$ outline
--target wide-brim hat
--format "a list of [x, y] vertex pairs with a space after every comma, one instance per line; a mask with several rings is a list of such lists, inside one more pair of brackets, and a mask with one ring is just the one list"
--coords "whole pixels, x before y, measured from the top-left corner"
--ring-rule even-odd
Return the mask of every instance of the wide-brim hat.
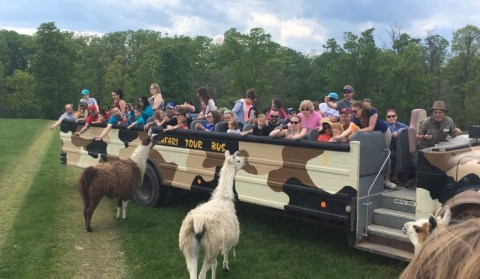
[[325, 126], [330, 126], [330, 128], [332, 123], [331, 120], [329, 118], [325, 117], [323, 118], [322, 118], [321, 122], [321, 126], [320, 126], [318, 131], [321, 132], [327, 127]]
[[442, 101], [435, 101], [432, 107], [432, 108], [428, 109], [431, 111], [438, 109], [445, 110], [443, 111], [448, 112], [448, 110], [447, 110], [444, 102]]

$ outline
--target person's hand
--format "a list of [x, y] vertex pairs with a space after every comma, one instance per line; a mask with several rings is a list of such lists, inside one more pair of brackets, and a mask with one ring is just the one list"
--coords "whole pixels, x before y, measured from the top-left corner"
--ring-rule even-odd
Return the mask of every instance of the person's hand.
[[80, 133], [79, 132], [75, 132], [75, 136], [80, 136]]
[[55, 126], [54, 125], [50, 125], [50, 128], [51, 130], [55, 128]]
[[95, 140], [98, 141], [102, 140], [102, 137], [101, 136], [97, 136], [96, 135]]
[[459, 128], [455, 128], [453, 131], [453, 133], [456, 137], [457, 136], [461, 134], [461, 130]]
[[195, 129], [198, 129], [202, 127], [202, 124], [200, 123], [196, 123]]
[[431, 140], [433, 136], [429, 133], [426, 134], [422, 137], [426, 140]]
[[147, 131], [150, 126], [150, 123], [148, 123], [144, 125], [144, 130]]

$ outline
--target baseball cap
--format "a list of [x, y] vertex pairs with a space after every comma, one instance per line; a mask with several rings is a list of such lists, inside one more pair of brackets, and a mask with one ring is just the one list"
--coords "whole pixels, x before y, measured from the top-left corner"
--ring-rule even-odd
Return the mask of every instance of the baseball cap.
[[330, 92], [327, 96], [328, 98], [332, 98], [336, 100], [338, 100], [338, 94], [334, 92]]
[[343, 92], [352, 93], [353, 91], [353, 87], [350, 85], [345, 85], [343, 89]]
[[89, 90], [87, 89], [83, 89], [81, 93], [82, 95], [86, 95], [89, 94]]
[[166, 108], [175, 108], [175, 104], [173, 102], [169, 102], [166, 104]]
[[288, 108], [287, 111], [288, 114], [292, 114], [293, 112], [293, 115], [296, 111], [292, 108]]
[[339, 113], [342, 114], [350, 114], [351, 113], [350, 109], [346, 108], [342, 108], [344, 109], [341, 109]]

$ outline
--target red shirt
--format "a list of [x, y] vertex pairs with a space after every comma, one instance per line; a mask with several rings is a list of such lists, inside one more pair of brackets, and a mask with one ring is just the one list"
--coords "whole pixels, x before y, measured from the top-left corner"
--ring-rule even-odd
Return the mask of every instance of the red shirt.
[[317, 141], [322, 142], [328, 142], [332, 137], [332, 136], [326, 133], [322, 133], [324, 134], [321, 134], [318, 136]]

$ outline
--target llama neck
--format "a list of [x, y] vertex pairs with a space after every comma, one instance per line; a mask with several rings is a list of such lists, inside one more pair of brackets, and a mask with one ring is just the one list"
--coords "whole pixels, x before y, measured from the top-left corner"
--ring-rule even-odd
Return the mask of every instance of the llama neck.
[[132, 154], [130, 158], [131, 160], [135, 162], [140, 169], [143, 178], [146, 168], [146, 163], [151, 147], [150, 149], [151, 145], [152, 144], [146, 145], [139, 144]]
[[236, 172], [236, 170], [233, 166], [226, 163], [222, 168], [220, 172], [219, 182], [218, 185], [212, 194], [212, 199], [221, 199], [234, 200], [233, 184]]

